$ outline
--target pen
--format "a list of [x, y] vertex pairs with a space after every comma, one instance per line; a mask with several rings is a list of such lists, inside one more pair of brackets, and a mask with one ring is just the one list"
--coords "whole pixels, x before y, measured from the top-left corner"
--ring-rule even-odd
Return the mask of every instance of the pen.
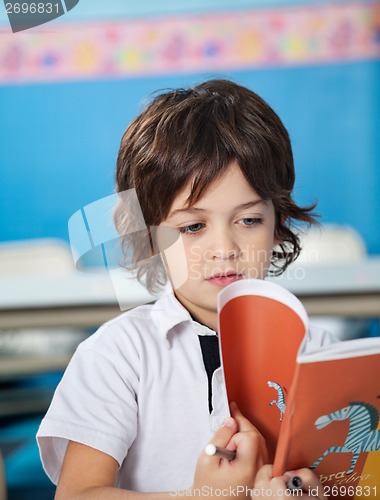
[[224, 458], [230, 461], [234, 459], [236, 455], [236, 452], [234, 451], [219, 447], [213, 444], [208, 444], [205, 448], [205, 453], [210, 456], [218, 455], [219, 457]]
[[302, 478], [301, 478], [298, 476], [294, 476], [290, 478], [287, 483], [287, 489], [292, 490], [302, 489], [303, 483]]

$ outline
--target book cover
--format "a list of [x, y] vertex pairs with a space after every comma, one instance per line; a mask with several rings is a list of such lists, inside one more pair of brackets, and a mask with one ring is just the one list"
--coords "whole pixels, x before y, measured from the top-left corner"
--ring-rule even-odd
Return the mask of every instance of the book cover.
[[319, 478], [323, 486], [325, 494], [354, 498], [365, 496], [375, 496], [380, 490], [380, 428], [379, 424], [380, 408], [380, 338], [367, 338], [347, 341], [322, 349], [321, 351], [298, 356], [296, 369], [289, 396], [289, 403], [280, 434], [274, 462], [274, 475], [281, 474], [287, 470], [303, 467], [310, 467]]
[[303, 306], [293, 294], [274, 283], [257, 280], [241, 280], [220, 291], [218, 303], [220, 348], [228, 399], [236, 401], [241, 410], [263, 434], [268, 446], [270, 462], [274, 462], [274, 475], [279, 475], [288, 470], [309, 466], [319, 477], [326, 495], [353, 498], [380, 494], [380, 428], [379, 424], [380, 406], [380, 338], [356, 339], [337, 343], [309, 352], [305, 349], [308, 318]]
[[218, 300], [219, 320], [219, 334], [222, 364], [225, 378], [228, 397], [230, 401], [236, 401], [241, 411], [260, 431], [266, 440], [270, 459], [273, 460], [278, 437], [295, 368], [297, 353], [308, 327], [307, 313], [299, 300], [292, 294], [278, 285], [260, 280], [242, 280], [225, 287], [219, 294]]

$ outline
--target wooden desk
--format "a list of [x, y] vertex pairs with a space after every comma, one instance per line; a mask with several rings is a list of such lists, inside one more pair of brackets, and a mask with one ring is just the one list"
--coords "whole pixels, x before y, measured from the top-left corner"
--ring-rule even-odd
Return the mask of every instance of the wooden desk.
[[[76, 272], [69, 276], [53, 278], [49, 277], [29, 277], [13, 276], [2, 281], [0, 292], [0, 329], [11, 329], [27, 327], [62, 326], [91, 327], [96, 326], [116, 316], [121, 312], [111, 278], [106, 274], [88, 274]], [[287, 288], [300, 298], [311, 316], [328, 315], [360, 318], [367, 317], [380, 317], [380, 257], [376, 257], [350, 264], [299, 267], [295, 265], [282, 276], [270, 279]], [[121, 299], [131, 307], [154, 300], [142, 287], [132, 280], [126, 280]]]
[[123, 310], [152, 301], [154, 297], [147, 292], [143, 287], [126, 275], [121, 294], [116, 294], [111, 278], [106, 272], [92, 273], [74, 272], [71, 274], [57, 277], [43, 276], [39, 277], [33, 276], [13, 276], [2, 279], [0, 290], [0, 329], [28, 328], [54, 326], [91, 327], [97, 326], [121, 313], [118, 298], [127, 306]]

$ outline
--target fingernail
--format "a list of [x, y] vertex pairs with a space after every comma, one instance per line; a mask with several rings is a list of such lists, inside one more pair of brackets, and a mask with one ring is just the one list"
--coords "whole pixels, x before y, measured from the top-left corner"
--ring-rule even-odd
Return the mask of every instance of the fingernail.
[[287, 471], [285, 472], [284, 472], [283, 476], [287, 479], [291, 479], [294, 475], [295, 477], [295, 472], [293, 471]]
[[287, 471], [283, 474], [285, 475], [289, 475], [287, 476], [292, 477], [296, 475], [296, 472], [294, 471]]
[[223, 426], [230, 427], [234, 426], [235, 422], [233, 418], [232, 417], [228, 417], [223, 421], [222, 426], [223, 428]]

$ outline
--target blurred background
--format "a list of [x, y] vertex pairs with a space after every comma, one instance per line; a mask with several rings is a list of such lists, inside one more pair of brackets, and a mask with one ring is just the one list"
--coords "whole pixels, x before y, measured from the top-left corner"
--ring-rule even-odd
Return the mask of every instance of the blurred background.
[[[372, 1], [254, 0], [196, 0], [186, 3], [172, 0], [129, 2], [125, 0], [82, 0], [63, 16], [42, 26], [12, 34], [3, 2], [0, 7], [0, 449], [3, 457], [9, 499], [53, 499], [54, 489], [41, 469], [34, 434], [74, 347], [107, 318], [117, 314], [117, 298], [108, 275], [77, 277], [68, 245], [68, 219], [84, 206], [114, 193], [114, 169], [121, 136], [128, 123], [141, 111], [145, 98], [156, 90], [191, 85], [211, 77], [229, 78], [256, 91], [275, 109], [288, 129], [293, 144], [297, 174], [295, 198], [302, 205], [318, 200], [318, 212], [327, 230], [315, 232], [304, 244], [310, 252], [303, 262], [308, 269], [293, 289], [308, 296], [338, 294], [345, 304], [348, 294], [361, 294], [361, 309], [345, 314], [340, 308], [310, 307], [309, 312], [330, 323], [342, 337], [377, 335], [379, 314], [380, 192], [380, 6]], [[130, 307], [139, 302], [141, 291], [132, 288], [126, 299]]]

